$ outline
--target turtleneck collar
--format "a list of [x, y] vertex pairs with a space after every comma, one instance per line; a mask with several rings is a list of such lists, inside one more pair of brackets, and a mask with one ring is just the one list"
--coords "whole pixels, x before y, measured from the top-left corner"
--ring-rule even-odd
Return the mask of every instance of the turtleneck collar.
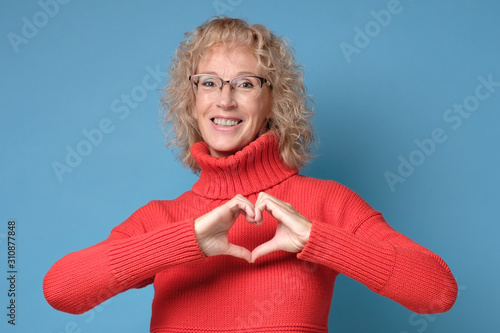
[[298, 173], [298, 170], [291, 169], [284, 165], [280, 158], [278, 137], [272, 134], [259, 137], [241, 150], [230, 156], [225, 158], [217, 158], [210, 155], [209, 148], [205, 142], [198, 142], [191, 146], [191, 153], [201, 170], [199, 180], [194, 184], [192, 189], [195, 194], [212, 199], [229, 199], [240, 193], [245, 196], [263, 191], [283, 181], [293, 175]]

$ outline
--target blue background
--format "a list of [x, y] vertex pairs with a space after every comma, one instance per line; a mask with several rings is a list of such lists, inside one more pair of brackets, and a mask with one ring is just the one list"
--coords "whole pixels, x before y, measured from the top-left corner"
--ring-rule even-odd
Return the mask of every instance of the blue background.
[[[56, 8], [53, 0], [31, 1], [4, 1], [0, 1], [1, 118], [0, 243], [0, 331], [5, 332], [144, 332], [148, 330], [153, 287], [126, 292], [83, 315], [75, 316], [54, 311], [45, 301], [42, 292], [42, 277], [54, 262], [62, 256], [105, 239], [112, 228], [151, 199], [173, 199], [189, 188], [197, 178], [177, 162], [171, 152], [164, 147], [158, 103], [165, 76], [148, 74], [157, 69], [164, 72], [185, 31], [191, 30], [211, 16], [222, 14], [248, 19], [252, 23], [263, 23], [279, 35], [285, 35], [295, 47], [298, 61], [305, 66], [306, 83], [315, 102], [316, 158], [302, 173], [314, 177], [337, 180], [358, 192], [385, 217], [394, 228], [441, 255], [450, 266], [460, 286], [460, 294], [452, 311], [437, 315], [417, 315], [346, 277], [338, 278], [329, 325], [331, 332], [496, 332], [500, 324], [498, 214], [500, 119], [500, 86], [481, 90], [482, 94], [490, 93], [459, 126], [443, 118], [454, 104], [473, 101], [479, 77], [500, 82], [500, 3], [494, 0], [458, 1], [402, 0], [391, 18], [377, 24], [374, 14], [387, 9], [391, 1], [265, 1], [261, 0], [173, 1], [67, 1]], [[7, 220], [17, 220], [17, 326], [7, 325]], [[75, 166], [58, 178], [53, 163], [66, 164], [67, 146], [87, 154]], [[391, 189], [384, 173], [397, 174], [401, 157], [419, 164]], [[447, 140], [428, 147], [428, 154], [420, 153], [415, 140], [426, 142], [434, 129], [441, 129]], [[109, 123], [108, 133], [93, 138], [96, 144], [88, 146], [84, 132], [98, 128], [102, 121]], [[357, 46], [356, 52], [347, 56], [340, 46]], [[127, 106], [121, 95], [131, 95], [134, 100]]]

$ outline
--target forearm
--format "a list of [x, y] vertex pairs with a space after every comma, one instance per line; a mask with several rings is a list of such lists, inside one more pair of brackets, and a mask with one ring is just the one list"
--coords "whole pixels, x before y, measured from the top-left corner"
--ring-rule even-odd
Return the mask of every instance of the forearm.
[[385, 222], [375, 221], [372, 226], [368, 224], [355, 233], [323, 223], [313, 223], [310, 238], [304, 250], [297, 256], [301, 259], [325, 265], [364, 284], [375, 292], [392, 299], [413, 311], [421, 313], [434, 313], [446, 311], [452, 306], [456, 298], [457, 286], [454, 278], [447, 266], [438, 256], [391, 229]]
[[76, 314], [85, 312], [115, 295], [131, 288], [144, 286], [152, 282], [154, 275], [170, 266], [203, 259], [204, 255], [199, 248], [195, 237], [192, 223], [183, 222], [168, 225], [164, 228], [157, 229], [147, 233], [131, 237], [121, 238], [111, 237], [105, 241], [83, 250], [69, 254], [55, 263], [46, 275], [44, 281], [44, 293], [49, 304], [58, 310]]

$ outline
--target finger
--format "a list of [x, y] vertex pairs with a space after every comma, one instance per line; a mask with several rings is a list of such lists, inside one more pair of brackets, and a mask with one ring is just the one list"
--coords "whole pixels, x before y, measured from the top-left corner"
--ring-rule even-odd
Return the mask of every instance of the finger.
[[255, 209], [254, 204], [244, 197], [242, 195], [238, 194], [232, 199], [230, 205], [233, 205], [233, 208], [235, 211], [239, 209], [239, 213], [243, 214], [246, 218], [247, 221], [252, 224], [256, 224], [255, 215]]
[[223, 253], [221, 254], [228, 255], [246, 260], [250, 263], [252, 258], [252, 253], [247, 249], [243, 247], [233, 244], [229, 243], [228, 246], [227, 250]]
[[302, 215], [290, 204], [274, 197], [266, 193], [261, 192], [255, 205], [256, 214], [260, 216], [264, 210], [268, 211], [273, 217], [287, 227], [303, 245], [303, 247], [309, 238], [311, 227], [311, 223], [307, 218]]
[[258, 258], [273, 252], [280, 250], [280, 249], [275, 238], [274, 238], [269, 241], [258, 246], [252, 251], [251, 256], [251, 263], [254, 263]]
[[264, 193], [256, 203], [255, 206], [255, 210], [261, 212], [265, 210], [269, 212], [274, 218], [283, 223], [288, 227], [297, 226], [297, 222], [308, 225], [310, 222], [295, 209], [292, 205], [273, 196], [266, 193]]
[[244, 214], [247, 221], [248, 222], [251, 224], [258, 225], [258, 223], [256, 221], [254, 216], [248, 215], [245, 213]]
[[281, 200], [265, 192], [260, 192], [256, 201], [256, 206], [259, 202], [267, 200], [271, 200], [277, 203], [286, 203]]
[[266, 211], [265, 201], [271, 196], [264, 192], [260, 192], [257, 198], [256, 202], [254, 206], [255, 212], [255, 219], [257, 223], [255, 224], [261, 224], [263, 221], [263, 217], [262, 213], [265, 209]]
[[267, 211], [275, 218], [279, 221], [284, 222], [283, 220], [287, 214], [290, 215], [288, 204], [262, 191], [259, 195], [255, 205], [256, 219], [262, 220], [262, 212]]
[[247, 199], [241, 195], [236, 195], [236, 196], [225, 204], [229, 206], [232, 213], [235, 214], [243, 213], [246, 216], [252, 219], [254, 218], [255, 214], [254, 209], [254, 205]]

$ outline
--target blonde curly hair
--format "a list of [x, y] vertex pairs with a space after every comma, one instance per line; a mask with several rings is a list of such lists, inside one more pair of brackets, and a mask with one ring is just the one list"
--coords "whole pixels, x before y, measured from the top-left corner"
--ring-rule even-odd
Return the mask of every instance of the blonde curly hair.
[[300, 169], [310, 158], [310, 147], [314, 140], [311, 125], [312, 109], [309, 105], [313, 103], [306, 93], [306, 88], [304, 83], [302, 66], [296, 64], [293, 50], [282, 37], [277, 36], [264, 26], [259, 24], [249, 25], [245, 20], [225, 17], [218, 17], [205, 23], [185, 34], [185, 39], [178, 47], [170, 65], [168, 83], [160, 102], [164, 113], [164, 127], [169, 138], [168, 145], [179, 149], [178, 156], [181, 162], [196, 172], [200, 170], [190, 153], [190, 148], [195, 142], [203, 141], [193, 114], [195, 106], [195, 95], [188, 77], [195, 74], [200, 58], [212, 47], [218, 44], [249, 47], [253, 50], [265, 78], [272, 83], [272, 117], [263, 129], [275, 133], [279, 138], [280, 155], [285, 165], [291, 168]]

